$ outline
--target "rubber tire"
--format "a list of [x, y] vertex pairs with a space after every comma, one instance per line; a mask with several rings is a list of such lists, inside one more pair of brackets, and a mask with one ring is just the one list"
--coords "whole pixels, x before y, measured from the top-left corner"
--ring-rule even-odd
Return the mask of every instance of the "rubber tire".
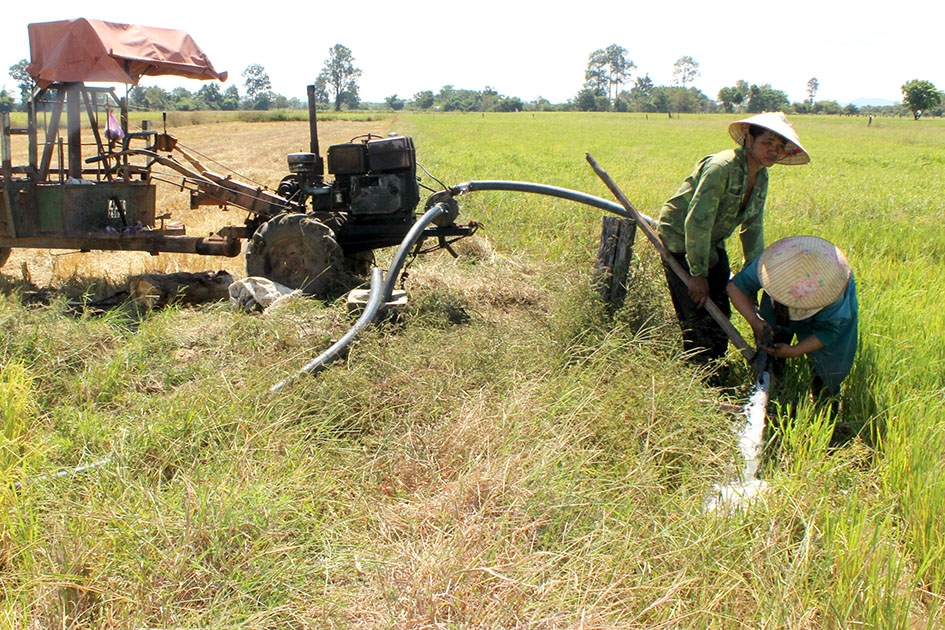
[[0, 269], [6, 263], [11, 253], [11, 248], [0, 248]]
[[300, 289], [309, 295], [326, 296], [341, 286], [344, 256], [332, 230], [320, 222], [302, 213], [280, 215], [271, 219], [257, 229], [249, 243], [245, 254], [247, 275], [252, 276], [261, 276], [293, 289]]

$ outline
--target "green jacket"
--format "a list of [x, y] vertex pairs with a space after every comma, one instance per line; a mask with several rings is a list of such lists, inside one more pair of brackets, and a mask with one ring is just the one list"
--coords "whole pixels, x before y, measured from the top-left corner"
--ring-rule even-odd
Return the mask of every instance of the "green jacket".
[[675, 253], [685, 252], [691, 275], [705, 277], [710, 267], [718, 261], [717, 249], [724, 247], [725, 241], [738, 227], [745, 261], [750, 261], [760, 255], [764, 248], [763, 227], [763, 216], [768, 184], [767, 168], [763, 168], [758, 172], [751, 196], [744, 208], [741, 208], [748, 176], [747, 156], [743, 147], [706, 156], [696, 164], [692, 173], [683, 183], [674, 196], [665, 203], [660, 213], [657, 231], [667, 249]]

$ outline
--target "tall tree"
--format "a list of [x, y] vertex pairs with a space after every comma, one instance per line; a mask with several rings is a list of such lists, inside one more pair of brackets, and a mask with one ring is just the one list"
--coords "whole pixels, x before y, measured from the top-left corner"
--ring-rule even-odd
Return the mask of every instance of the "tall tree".
[[145, 109], [144, 105], [145, 87], [140, 85], [135, 85], [129, 91], [128, 97], [129, 107], [140, 109]]
[[202, 85], [195, 95], [198, 101], [198, 108], [205, 109], [215, 110], [222, 109], [223, 98], [223, 94], [220, 89], [220, 83], [213, 82]]
[[739, 88], [738, 86], [730, 86], [721, 88], [717, 96], [717, 100], [722, 104], [723, 109], [726, 113], [730, 113], [734, 112], [735, 107], [739, 105], [743, 102], [745, 96]]
[[598, 49], [590, 54], [585, 76], [584, 88], [608, 98], [612, 107], [616, 102], [617, 96], [620, 91], [620, 86], [626, 82], [632, 70], [636, 68], [635, 63], [627, 57], [627, 50], [616, 44], [612, 44], [604, 49]]
[[169, 101], [173, 108], [174, 109], [182, 111], [189, 111], [197, 108], [193, 100], [193, 95], [190, 91], [183, 87], [177, 87], [172, 89], [169, 95]]
[[555, 107], [549, 100], [539, 95], [536, 99], [528, 104], [530, 110], [535, 111], [553, 111]]
[[495, 103], [499, 100], [500, 96], [497, 91], [489, 86], [486, 86], [484, 90], [480, 93], [479, 98], [476, 104], [476, 110], [481, 112], [488, 111], [493, 107]]
[[136, 86], [132, 91], [130, 97], [131, 101], [135, 106], [147, 111], [160, 111], [166, 109], [170, 103], [170, 98], [168, 93], [162, 88], [155, 86], [146, 87]]
[[425, 91], [418, 92], [413, 96], [412, 103], [414, 108], [421, 110], [427, 110], [433, 107], [435, 103], [434, 93], [430, 90], [423, 90]]
[[598, 98], [603, 99], [607, 98], [597, 90], [586, 87], [578, 92], [572, 101], [575, 108], [579, 111], [597, 111]]
[[337, 44], [329, 50], [329, 56], [317, 80], [322, 80], [325, 87], [333, 101], [335, 111], [340, 111], [343, 103], [357, 102], [358, 87], [357, 80], [361, 75], [361, 70], [354, 65], [354, 60], [351, 50], [341, 44]]
[[609, 77], [609, 90], [608, 94], [612, 103], [615, 103], [618, 94], [620, 90], [620, 86], [624, 84], [629, 77], [631, 70], [636, 69], [635, 63], [627, 57], [627, 50], [616, 44], [612, 44], [605, 49]]
[[397, 94], [395, 94], [385, 98], [385, 102], [390, 109], [394, 111], [398, 111], [403, 109], [405, 105], [405, 101], [397, 96]]
[[342, 104], [350, 110], [355, 110], [360, 108], [360, 100], [359, 89], [357, 85], [352, 85], [344, 94], [344, 98]]
[[635, 111], [646, 112], [655, 111], [652, 105], [652, 96], [654, 88], [654, 84], [648, 73], [642, 77], [638, 76], [635, 80], [634, 84], [629, 93], [632, 106]]
[[584, 88], [598, 94], [604, 95], [608, 94], [609, 86], [609, 77], [607, 67], [606, 51], [601, 48], [592, 52], [589, 56], [588, 64], [585, 73], [585, 79]]
[[759, 86], [753, 83], [747, 91], [748, 103], [747, 110], [751, 113], [759, 113], [767, 111], [778, 111], [786, 109], [790, 103], [786, 93], [782, 91], [774, 89], [770, 84], [766, 84]]
[[747, 98], [750, 90], [749, 84], [744, 80], [736, 80], [735, 88], [743, 95], [743, 100]]
[[904, 98], [904, 103], [913, 114], [914, 120], [918, 120], [921, 116], [922, 112], [936, 107], [941, 103], [942, 95], [930, 81], [914, 79], [902, 84], [901, 88]]
[[271, 82], [268, 74], [262, 65], [258, 64], [251, 64], [242, 72], [247, 98], [254, 102], [258, 96], [262, 95], [271, 90]]
[[686, 88], [689, 82], [695, 79], [699, 74], [699, 64], [690, 56], [683, 56], [675, 62], [673, 74], [676, 84]]
[[36, 84], [31, 75], [26, 71], [26, 67], [29, 63], [28, 59], [23, 59], [10, 67], [9, 72], [10, 76], [15, 80], [20, 91], [21, 103], [25, 106], [29, 101]]
[[819, 89], [819, 83], [817, 77], [812, 77], [807, 83], [808, 102], [812, 107], [814, 102], [816, 93]]
[[223, 92], [221, 104], [221, 109], [229, 111], [237, 110], [239, 108], [240, 100], [240, 96], [236, 85], [231, 85]]
[[316, 79], [314, 83], [314, 96], [316, 103], [321, 103], [327, 106], [329, 103], [329, 98], [326, 77], [320, 74]]

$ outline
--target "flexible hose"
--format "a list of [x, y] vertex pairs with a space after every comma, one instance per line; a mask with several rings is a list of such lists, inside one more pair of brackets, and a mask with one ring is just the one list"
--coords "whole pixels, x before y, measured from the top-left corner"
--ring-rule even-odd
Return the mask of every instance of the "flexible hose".
[[383, 270], [376, 267], [372, 269], [370, 291], [364, 311], [356, 322], [346, 334], [320, 355], [301, 368], [298, 374], [286, 378], [271, 387], [269, 392], [278, 392], [298, 376], [316, 373], [324, 369], [332, 362], [339, 357], [362, 329], [374, 321], [384, 304], [391, 299], [394, 284], [407, 255], [426, 227], [447, 210], [439, 203], [432, 207], [415, 223], [402, 242], [393, 260], [385, 283]]
[[392, 261], [384, 288], [384, 300], [388, 301], [392, 298], [393, 289], [401, 268], [414, 245], [428, 225], [440, 216], [447, 212], [447, 208], [442, 203], [437, 203], [428, 210], [412, 227], [400, 245]]
[[[608, 211], [623, 217], [632, 219], [633, 217], [621, 204], [574, 190], [529, 182], [498, 180], [483, 180], [461, 183], [450, 188], [450, 192], [454, 195], [462, 195], [470, 192], [485, 191], [507, 191], [540, 194], [556, 197], [580, 203]], [[648, 216], [641, 214], [640, 216], [650, 224], [655, 226], [656, 222]]]
[[[373, 321], [385, 303], [390, 301], [400, 270], [411, 250], [428, 225], [449, 210], [442, 204], [437, 203], [428, 210], [412, 227], [401, 243], [393, 259], [382, 287], [383, 270], [376, 268], [372, 269], [371, 287], [365, 310], [351, 329], [339, 340], [323, 353], [301, 368], [299, 374], [284, 379], [271, 387], [270, 392], [278, 392], [299, 375], [317, 373], [341, 355], [360, 330]], [[497, 180], [484, 180], [462, 183], [450, 188], [450, 194], [455, 196], [478, 191], [507, 191], [539, 194], [556, 197], [599, 208], [626, 218], [634, 217], [619, 204], [574, 190], [528, 182]], [[649, 223], [655, 225], [654, 219], [641, 215]]]

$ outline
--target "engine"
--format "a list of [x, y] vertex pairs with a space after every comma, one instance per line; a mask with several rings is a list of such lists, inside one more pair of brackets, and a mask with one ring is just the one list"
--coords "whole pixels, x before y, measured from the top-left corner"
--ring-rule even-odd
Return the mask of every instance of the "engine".
[[355, 141], [331, 146], [328, 151], [328, 172], [335, 177], [334, 181], [326, 182], [322, 179], [320, 159], [312, 153], [295, 153], [288, 156], [289, 168], [294, 174], [283, 179], [278, 191], [281, 196], [294, 200], [304, 205], [310, 200], [312, 212], [338, 212], [350, 215], [349, 220], [391, 219], [391, 215], [412, 217], [419, 200], [419, 187], [416, 176], [416, 156], [412, 138], [404, 136], [377, 138], [370, 136], [362, 141]]
[[292, 174], [283, 179], [278, 190], [279, 195], [307, 208], [310, 213], [331, 228], [346, 255], [399, 243], [415, 220], [415, 209], [421, 197], [416, 172], [416, 154], [412, 138], [406, 136], [380, 137], [369, 135], [350, 142], [331, 146], [328, 151], [328, 172], [335, 177], [333, 181], [326, 181], [322, 175], [324, 167], [321, 157], [313, 153], [296, 153], [288, 155], [288, 165]]

